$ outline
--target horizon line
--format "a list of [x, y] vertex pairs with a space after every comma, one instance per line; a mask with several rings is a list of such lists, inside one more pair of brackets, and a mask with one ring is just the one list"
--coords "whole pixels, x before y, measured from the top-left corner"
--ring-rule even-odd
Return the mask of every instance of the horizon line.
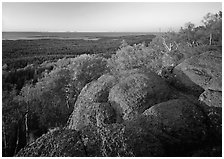
[[52, 33], [50, 32], [55, 33], [55, 32], [62, 33], [93, 33], [97, 32], [97, 33], [101, 32], [99, 33], [103, 32], [101, 33], [112, 32], [116, 32], [120, 33], [118, 32], [126, 33], [124, 32], [131, 33], [145, 33], [160, 32], [168, 32], [166, 31], [1, 31], [4, 32], [47, 32]]

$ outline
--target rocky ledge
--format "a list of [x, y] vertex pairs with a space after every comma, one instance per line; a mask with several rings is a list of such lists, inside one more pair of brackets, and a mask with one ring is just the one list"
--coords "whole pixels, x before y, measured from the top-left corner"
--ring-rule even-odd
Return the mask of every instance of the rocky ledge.
[[96, 80], [89, 83], [84, 87], [79, 95], [75, 105], [74, 110], [68, 121], [68, 126], [45, 134], [34, 142], [28, 145], [19, 152], [17, 156], [86, 156], [90, 157], [111, 156], [181, 156], [222, 156], [222, 103], [221, 98], [222, 94], [221, 59], [221, 52], [207, 52], [202, 54], [194, 56], [185, 60], [171, 70], [163, 70], [160, 76], [148, 70], [140, 70], [136, 69], [122, 72], [118, 75], [106, 74]]

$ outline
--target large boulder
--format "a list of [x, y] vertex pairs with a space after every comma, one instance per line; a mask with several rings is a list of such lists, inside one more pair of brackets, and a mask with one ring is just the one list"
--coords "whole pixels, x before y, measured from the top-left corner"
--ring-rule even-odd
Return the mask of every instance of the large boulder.
[[17, 157], [63, 157], [126, 157], [140, 157], [165, 156], [164, 151], [162, 145], [156, 137], [149, 133], [143, 128], [136, 125], [112, 124], [103, 127], [95, 127], [90, 125], [84, 128], [79, 131], [73, 130], [57, 130], [53, 132], [49, 132], [38, 139], [34, 142], [28, 145], [17, 154]]
[[111, 120], [106, 122], [113, 122], [112, 120], [114, 120], [113, 118], [115, 115], [115, 113], [111, 107], [110, 109], [110, 105], [111, 104], [107, 103], [110, 88], [115, 84], [116, 80], [113, 76], [107, 75], [103, 75], [96, 81], [94, 81], [86, 85], [82, 90], [75, 104], [74, 110], [73, 111], [69, 119], [68, 124], [68, 128], [70, 129], [74, 129], [78, 130], [90, 124], [97, 124], [96, 116], [100, 110], [104, 109], [105, 113], [104, 114], [105, 116], [107, 113], [107, 117], [102, 117], [103, 114], [101, 113], [101, 117], [99, 118], [105, 118], [105, 120]]
[[85, 157], [86, 155], [85, 148], [78, 132], [74, 130], [55, 130], [55, 131], [45, 134], [19, 151], [17, 155], [15, 156], [20, 157], [66, 157], [70, 156]]
[[198, 106], [191, 102], [185, 99], [174, 99], [169, 101], [157, 104], [148, 109], [144, 111], [143, 115], [147, 116], [149, 121], [147, 123], [151, 125], [152, 132], [162, 141], [164, 145], [166, 145], [169, 153], [178, 155], [178, 153], [182, 153], [190, 149], [204, 141], [207, 136], [207, 131], [206, 118], [202, 110]]
[[206, 52], [202, 54], [194, 56], [188, 59], [187, 59], [178, 65], [174, 68], [173, 72], [177, 81], [175, 81], [177, 87], [178, 87], [183, 90], [187, 90], [192, 93], [193, 93], [197, 96], [199, 96], [203, 91], [208, 89], [213, 90], [221, 91], [222, 89], [222, 59], [221, 52], [215, 51], [213, 52]]
[[209, 134], [210, 138], [208, 138], [208, 142], [212, 145], [217, 146], [218, 144], [218, 146], [222, 145], [222, 113], [222, 109], [221, 107], [209, 106], [203, 103], [201, 103], [201, 106], [207, 118], [207, 122], [209, 131]]
[[[90, 157], [145, 157], [168, 156], [206, 156], [206, 149], [210, 150], [211, 147], [215, 147], [220, 148], [220, 145], [206, 145], [207, 138], [211, 138], [214, 143], [214, 136], [208, 136], [207, 134], [208, 128], [205, 114], [202, 109], [195, 104], [185, 99], [176, 99], [154, 105], [150, 108], [133, 120], [127, 120], [122, 123], [114, 123], [97, 126], [91, 124], [84, 127], [78, 131], [74, 130], [57, 130], [42, 136], [34, 142], [30, 144], [20, 151], [17, 156], [23, 157], [26, 156], [32, 157], [43, 156], [62, 156], [79, 157], [83, 156]], [[215, 155], [219, 154], [220, 150], [216, 150], [212, 149], [213, 152], [209, 155]]]
[[189, 156], [200, 157], [221, 157], [222, 155], [222, 109], [221, 107], [211, 106], [211, 105], [209, 106], [204, 103], [201, 103], [201, 107], [206, 117], [206, 121], [208, 130], [208, 136], [205, 143], [199, 148], [189, 153]]
[[143, 112], [148, 108], [153, 105], [167, 100], [169, 99], [170, 91], [170, 90], [167, 84], [156, 74], [152, 72], [145, 73], [141, 73], [137, 71], [136, 72], [132, 71], [131, 73], [128, 73], [121, 78], [119, 83], [112, 87], [109, 94], [109, 100], [112, 106], [115, 108], [116, 112], [122, 116], [124, 120], [130, 120], [132, 119]]
[[100, 156], [109, 157], [148, 157], [165, 156], [163, 147], [158, 138], [157, 138], [152, 134], [145, 129], [144, 126], [136, 124], [132, 124], [132, 122], [129, 123], [124, 123], [120, 124], [116, 123], [103, 126], [105, 127], [95, 127], [90, 125], [80, 130], [81, 137], [85, 142], [85, 146], [88, 156], [95, 156], [102, 157]]
[[129, 152], [132, 152], [133, 156], [140, 157], [152, 157], [165, 156], [165, 151], [163, 146], [159, 139], [153, 134], [148, 131], [143, 127], [139, 125], [126, 125], [125, 129], [124, 136], [126, 142], [127, 150], [129, 150]]

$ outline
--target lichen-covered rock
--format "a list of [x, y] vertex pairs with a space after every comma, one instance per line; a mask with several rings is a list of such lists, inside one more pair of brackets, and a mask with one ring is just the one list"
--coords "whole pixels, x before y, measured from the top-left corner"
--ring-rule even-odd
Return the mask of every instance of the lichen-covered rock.
[[189, 156], [194, 157], [222, 157], [222, 146], [214, 146], [212, 147], [207, 147], [192, 151], [193, 152], [189, 153]]
[[[131, 123], [119, 124], [118, 123], [107, 125], [104, 127], [97, 127], [89, 126], [81, 130], [82, 138], [86, 138], [86, 149], [88, 154], [90, 154], [90, 150], [95, 153], [95, 152], [99, 152], [99, 148], [101, 153], [100, 156], [109, 157], [144, 157], [161, 156], [165, 156], [163, 147], [158, 138], [157, 138], [152, 134], [145, 129], [142, 125], [135, 124]], [[94, 141], [97, 139], [98, 145], [97, 143], [96, 145]], [[99, 153], [98, 156], [99, 158]]]
[[95, 116], [97, 125], [99, 127], [105, 126], [103, 125], [107, 124], [111, 124], [116, 122], [116, 113], [112, 106], [108, 103], [101, 103], [96, 110], [96, 118]]
[[80, 138], [80, 136], [78, 132], [74, 130], [55, 130], [57, 131], [49, 132], [36, 140], [32, 143], [28, 145], [18, 152], [17, 157], [63, 157], [70, 156], [85, 157], [86, 155], [85, 149], [83, 144]]
[[164, 151], [162, 145], [156, 137], [149, 133], [143, 128], [136, 125], [132, 126], [133, 125], [115, 124], [111, 124], [104, 127], [100, 127], [88, 126], [84, 128], [79, 131], [71, 130], [57, 130], [53, 132], [45, 134], [34, 142], [30, 144], [20, 151], [17, 155], [19, 157], [56, 157], [61, 156], [68, 157], [132, 157], [138, 157], [145, 156], [143, 157], [158, 156], [165, 156]]
[[[111, 109], [109, 108], [110, 104], [105, 102], [109, 101], [108, 100], [109, 91], [111, 87], [115, 84], [116, 80], [113, 76], [107, 75], [103, 75], [96, 81], [94, 81], [86, 85], [82, 90], [75, 104], [75, 106], [73, 111], [69, 119], [68, 124], [68, 128], [70, 129], [74, 129], [78, 130], [90, 124], [90, 123], [95, 124], [96, 124], [96, 116], [98, 111], [100, 107], [104, 106], [107, 110], [107, 113], [108, 117], [105, 117], [105, 120], [113, 120], [112, 115], [113, 117], [115, 112]], [[109, 116], [108, 112], [109, 113], [111, 114]]]
[[222, 59], [221, 52], [215, 51], [217, 52], [206, 52], [202, 54], [196, 56], [190, 57], [192, 58], [187, 59], [175, 67], [174, 71], [173, 71], [177, 80], [176, 83], [177, 86], [183, 89], [184, 88], [192, 93], [195, 92], [195, 93], [198, 97], [203, 91], [208, 89], [212, 90], [221, 91], [222, 89]]
[[131, 156], [133, 156], [133, 154], [131, 150], [127, 149], [127, 145], [125, 141], [124, 130], [125, 132], [125, 125], [116, 123], [108, 125], [106, 125], [103, 127], [90, 127], [86, 128], [90, 130], [90, 132], [93, 132], [99, 135], [100, 137], [101, 142], [100, 144], [101, 156], [108, 157]]
[[208, 127], [210, 135], [210, 138], [208, 138], [209, 142], [213, 145], [222, 145], [222, 114], [222, 109], [223, 108], [219, 107], [208, 106], [204, 104], [201, 104], [204, 112], [207, 117]]
[[221, 91], [206, 90], [199, 96], [199, 100], [203, 102], [209, 106], [218, 107], [222, 107], [222, 91]]
[[152, 72], [144, 73], [134, 72], [127, 75], [125, 75], [121, 78], [119, 83], [114, 86], [110, 91], [109, 96], [109, 100], [111, 104], [120, 115], [126, 120], [130, 120], [136, 116], [136, 115], [140, 114], [145, 110], [151, 106], [160, 102], [168, 100], [170, 92], [170, 90], [166, 83], [159, 76]]
[[[127, 120], [120, 124], [116, 123], [107, 124], [99, 126], [89, 125], [77, 131], [73, 130], [61, 130], [49, 133], [43, 136], [20, 151], [17, 156], [23, 157], [24, 156], [35, 157], [39, 156], [52, 157], [60, 156], [79, 157], [83, 156], [90, 157], [142, 157], [171, 156], [204, 156], [206, 149], [212, 147], [208, 145], [204, 145], [204, 139], [207, 135], [207, 131], [204, 115], [197, 106], [183, 99], [178, 99], [158, 104], [150, 108], [133, 120], [129, 121]], [[220, 149], [216, 150], [212, 149], [213, 152], [208, 155], [215, 155], [220, 153]], [[220, 146], [213, 146], [214, 147], [220, 148]]]
[[116, 123], [116, 124], [107, 125], [106, 127], [101, 128], [99, 132], [102, 140], [102, 148], [103, 156], [118, 157], [118, 156], [123, 157], [121, 156], [128, 157], [148, 157], [165, 156], [164, 151], [165, 153], [163, 146], [157, 137], [155, 136], [146, 129], [143, 125], [139, 124], [134, 121], [125, 121], [124, 123], [120, 124]]
[[164, 148], [164, 144], [163, 146], [159, 138], [147, 129], [148, 127], [148, 125], [139, 124], [137, 121], [137, 124], [134, 120], [134, 122], [126, 123], [125, 131], [124, 134], [126, 142], [127, 148], [128, 150], [132, 152], [133, 156], [140, 157], [151, 157], [166, 156]]
[[102, 140], [99, 132], [98, 131], [99, 128], [94, 125], [89, 125], [79, 130], [80, 136], [83, 142], [85, 148], [86, 156], [87, 157], [101, 157], [102, 155]]
[[[207, 135], [207, 126], [205, 122], [206, 121], [205, 117], [203, 113], [200, 109], [199, 107], [185, 99], [176, 99], [172, 100], [169, 100], [169, 101], [157, 104], [148, 109], [144, 111], [143, 115], [148, 116], [150, 122], [149, 122], [156, 131], [157, 136], [161, 136], [159, 138], [164, 141], [165, 144], [172, 148], [173, 147], [180, 148], [182, 144], [183, 145], [193, 145], [198, 144], [202, 141], [204, 140]], [[163, 131], [158, 131], [161, 130]]]

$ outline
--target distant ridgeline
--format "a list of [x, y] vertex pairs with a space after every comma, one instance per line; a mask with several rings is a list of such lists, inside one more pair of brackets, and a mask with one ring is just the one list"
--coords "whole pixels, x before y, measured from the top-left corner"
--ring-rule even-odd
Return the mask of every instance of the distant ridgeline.
[[75, 39], [82, 39], [86, 40], [90, 39], [110, 37], [111, 38], [121, 37], [128, 36], [150, 35], [157, 34], [154, 32], [114, 32], [2, 32], [2, 39], [5, 40], [28, 40], [47, 39]]

